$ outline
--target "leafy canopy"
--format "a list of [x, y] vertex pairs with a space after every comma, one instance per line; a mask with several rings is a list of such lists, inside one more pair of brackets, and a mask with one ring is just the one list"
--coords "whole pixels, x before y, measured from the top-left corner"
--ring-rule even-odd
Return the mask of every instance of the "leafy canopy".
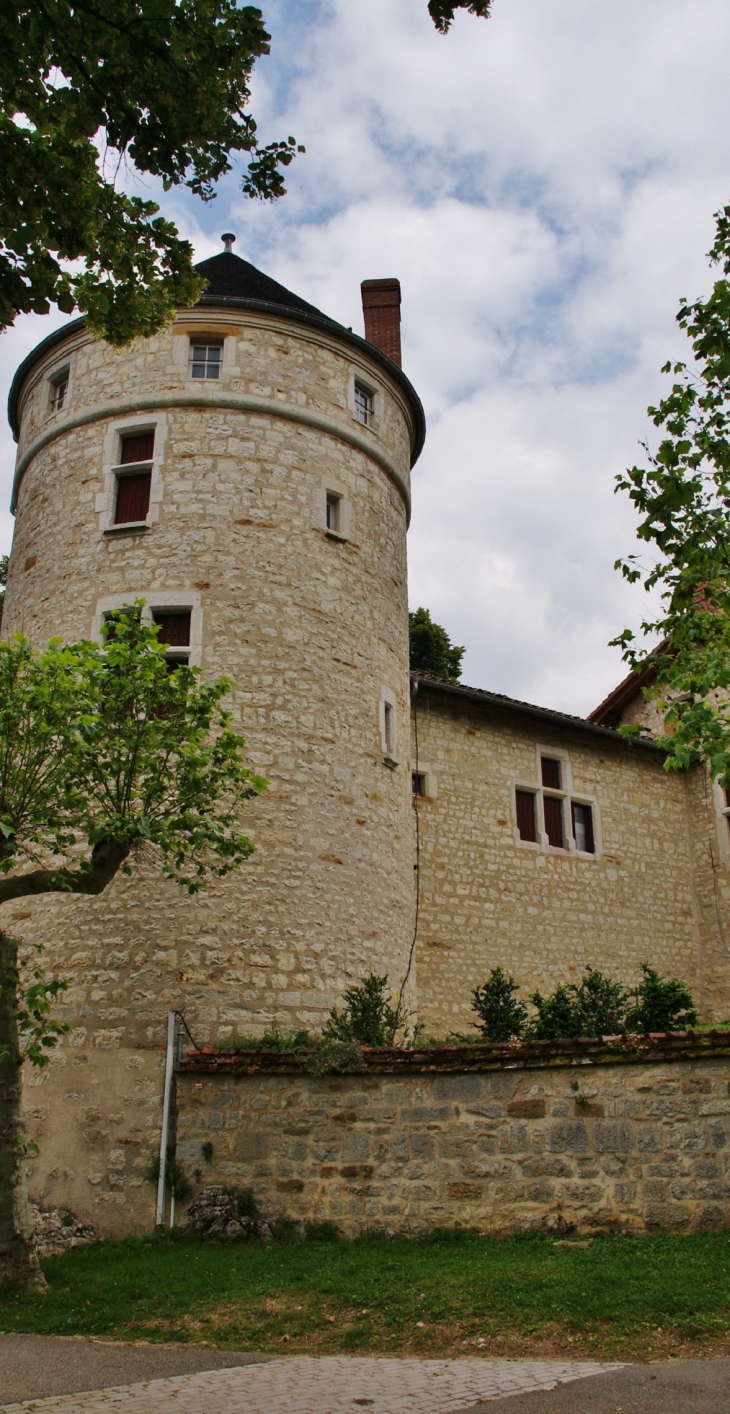
[[[22, 635], [0, 645], [0, 902], [43, 893], [99, 894], [134, 855], [146, 854], [158, 860], [164, 872], [192, 894], [205, 887], [209, 877], [226, 875], [251, 855], [254, 846], [238, 825], [242, 804], [265, 789], [265, 781], [249, 772], [242, 762], [243, 741], [230, 727], [230, 715], [220, 705], [229, 688], [225, 679], [205, 684], [198, 670], [182, 665], [171, 671], [154, 626], [141, 623], [141, 603], [117, 615], [103, 645], [84, 641], [66, 647], [55, 640], [44, 653], [34, 653]], [[42, 1066], [65, 1026], [51, 1017], [51, 1006], [66, 985], [38, 967], [20, 979], [17, 942], [0, 933], [0, 1003], [10, 1004], [18, 1041], [0, 1046], [0, 1065], [14, 1057]]]
[[[245, 194], [269, 200], [284, 194], [283, 171], [301, 148], [291, 136], [261, 145], [249, 106], [251, 74], [256, 60], [269, 52], [269, 38], [260, 9], [231, 0], [7, 0], [0, 9], [0, 331], [21, 312], [46, 313], [53, 303], [65, 312], [81, 309], [92, 332], [118, 346], [159, 329], [172, 320], [176, 305], [196, 303], [205, 284], [192, 270], [192, 249], [152, 201], [128, 194], [117, 186], [119, 174], [129, 168], [162, 181], [164, 189], [184, 185], [207, 202], [239, 153], [247, 159], [242, 182]], [[429, 10], [438, 30], [447, 32], [459, 7], [487, 17], [489, 0], [430, 1]]]
[[430, 611], [424, 608], [409, 613], [409, 645], [411, 669], [428, 673], [445, 680], [458, 681], [461, 674], [461, 664], [465, 648], [453, 645], [446, 630], [431, 619]]
[[165, 873], [192, 893], [204, 886], [209, 875], [223, 875], [238, 867], [254, 850], [238, 823], [243, 802], [264, 789], [264, 781], [247, 770], [242, 761], [242, 739], [230, 728], [230, 714], [219, 705], [230, 688], [225, 678], [206, 684], [197, 669], [182, 665], [171, 672], [154, 626], [142, 623], [137, 610], [119, 613], [104, 645], [84, 641], [67, 647], [55, 640], [44, 653], [36, 654], [22, 635], [0, 645], [0, 901], [40, 892], [99, 892], [133, 852], [155, 850]]
[[[704, 759], [713, 777], [730, 786], [730, 464], [730, 206], [716, 216], [716, 238], [709, 258], [722, 272], [709, 297], [690, 304], [683, 299], [677, 318], [692, 343], [693, 364], [666, 364], [662, 372], [673, 374], [672, 391], [648, 413], [663, 435], [658, 448], [644, 467], [635, 467], [617, 478], [618, 489], [626, 491], [641, 516], [637, 534], [653, 552], [646, 565], [635, 555], [616, 562], [624, 577], [660, 594], [660, 613], [642, 624], [642, 633], [660, 641], [658, 647], [649, 652], [628, 628], [615, 641], [636, 671], [650, 663], [656, 670], [655, 684], [647, 693], [657, 701], [672, 732], [664, 741], [667, 769], [680, 769]], [[636, 736], [641, 728], [625, 726], [620, 729], [628, 737]]]

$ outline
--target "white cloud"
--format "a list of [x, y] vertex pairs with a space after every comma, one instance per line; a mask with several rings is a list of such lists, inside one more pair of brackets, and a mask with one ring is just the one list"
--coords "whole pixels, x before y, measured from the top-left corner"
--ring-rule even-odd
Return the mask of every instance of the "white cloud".
[[[238, 229], [238, 250], [344, 323], [360, 329], [359, 281], [375, 275], [399, 275], [403, 284], [404, 362], [427, 407], [430, 437], [414, 479], [414, 518], [410, 541], [412, 603], [426, 603], [467, 651], [464, 676], [473, 683], [576, 711], [589, 710], [624, 672], [607, 639], [647, 607], [611, 570], [614, 558], [632, 549], [633, 514], [625, 499], [613, 497], [613, 476], [640, 455], [637, 443], [652, 432], [644, 408], [661, 394], [660, 364], [685, 347], [673, 320], [679, 297], [709, 288], [705, 253], [712, 240], [712, 213], [730, 194], [727, 148], [730, 95], [725, 72], [730, 39], [730, 10], [719, 0], [616, 0], [611, 7], [560, 0], [497, 0], [489, 23], [460, 14], [447, 39], [434, 33], [423, 0], [328, 0], [269, 0], [272, 53], [255, 75], [255, 109], [264, 138], [294, 132], [308, 150], [289, 170], [289, 197], [272, 207], [246, 203], [229, 179], [210, 209], [177, 194], [162, 200], [204, 257], [217, 249], [220, 230]], [[3, 379], [52, 321], [25, 320], [0, 343], [0, 375]], [[2, 441], [4, 488], [10, 486], [11, 454]], [[0, 537], [9, 535], [9, 518], [0, 510]]]

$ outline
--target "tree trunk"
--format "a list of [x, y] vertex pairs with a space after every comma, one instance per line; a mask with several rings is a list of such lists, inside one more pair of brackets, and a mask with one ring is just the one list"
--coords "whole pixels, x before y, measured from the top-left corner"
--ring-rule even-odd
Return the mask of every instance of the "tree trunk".
[[21, 1131], [21, 1063], [17, 1019], [17, 944], [0, 929], [0, 1289], [14, 1289], [34, 1293], [46, 1291], [46, 1285], [35, 1250], [33, 1222], [29, 1206]]

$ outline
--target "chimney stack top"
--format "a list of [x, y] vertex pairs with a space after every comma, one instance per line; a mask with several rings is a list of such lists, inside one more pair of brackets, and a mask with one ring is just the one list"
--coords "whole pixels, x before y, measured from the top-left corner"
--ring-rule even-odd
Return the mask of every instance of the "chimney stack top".
[[389, 357], [397, 366], [401, 368], [401, 357], [400, 314], [401, 296], [400, 281], [395, 278], [379, 279], [362, 281], [361, 290], [366, 340], [373, 344]]

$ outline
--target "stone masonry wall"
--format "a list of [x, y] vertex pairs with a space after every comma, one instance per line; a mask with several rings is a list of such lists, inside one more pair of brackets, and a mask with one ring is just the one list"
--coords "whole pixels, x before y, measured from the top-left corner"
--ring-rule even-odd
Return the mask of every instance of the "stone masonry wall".
[[[551, 991], [558, 983], [578, 980], [587, 964], [597, 966], [630, 986], [639, 980], [640, 961], [647, 959], [662, 972], [687, 979], [707, 1023], [730, 1018], [730, 919], [722, 890], [730, 880], [728, 868], [713, 869], [718, 823], [706, 806], [702, 772], [668, 773], [661, 752], [632, 747], [607, 733], [603, 739], [588, 732], [421, 687], [416, 697], [419, 765], [431, 795], [415, 801], [419, 827], [419, 921], [417, 950], [419, 1015], [432, 1036], [465, 1029], [473, 1019], [471, 993], [497, 965], [509, 969], [524, 991]], [[571, 768], [573, 793], [594, 799], [595, 857], [521, 843], [515, 826], [514, 786], [539, 786], [538, 751], [563, 753]]]
[[[199, 1182], [252, 1187], [265, 1214], [336, 1222], [347, 1235], [384, 1226], [404, 1233], [460, 1224], [486, 1231], [544, 1227], [555, 1230], [727, 1227], [730, 1223], [730, 1037], [713, 1056], [586, 1066], [590, 1046], [573, 1042], [573, 1063], [529, 1069], [499, 1068], [473, 1072], [440, 1071], [437, 1059], [429, 1072], [379, 1073], [317, 1079], [304, 1074], [245, 1073], [244, 1067], [217, 1075], [191, 1058], [179, 1080], [178, 1156]], [[214, 1145], [210, 1165], [200, 1156], [203, 1143]]]
[[[382, 367], [332, 333], [263, 314], [195, 309], [170, 330], [118, 352], [76, 331], [29, 374], [21, 403], [21, 456], [38, 446], [21, 482], [3, 625], [5, 635], [22, 629], [39, 648], [54, 634], [73, 640], [94, 633], [103, 599], [145, 597], [150, 605], [198, 606], [200, 664], [205, 677], [228, 676], [234, 728], [244, 735], [246, 763], [268, 779], [268, 791], [246, 807], [243, 823], [257, 850], [241, 870], [193, 899], [164, 879], [152, 863], [135, 865], [131, 877], [118, 876], [100, 898], [45, 896], [1, 906], [0, 924], [29, 945], [42, 941], [49, 970], [71, 981], [57, 1012], [73, 1026], [44, 1075], [27, 1077], [28, 1131], [42, 1143], [32, 1180], [33, 1197], [85, 1215], [103, 1235], [146, 1225], [145, 1154], [159, 1142], [162, 1052], [170, 1007], [183, 1009], [197, 1037], [210, 1041], [271, 1024], [317, 1026], [348, 985], [369, 968], [401, 980], [411, 936], [414, 897], [411, 839], [406, 541], [407, 505], [381, 463], [386, 456], [407, 485], [414, 425], [400, 386]], [[149, 526], [141, 531], [105, 534], [113, 512], [112, 481], [123, 432], [155, 428], [155, 466]], [[225, 336], [221, 383], [194, 385], [188, 374], [188, 332], [195, 330]], [[362, 429], [348, 400], [355, 372], [377, 390], [378, 425]], [[383, 688], [391, 690], [398, 723], [398, 765], [384, 761], [380, 716]], [[67, 357], [70, 361], [69, 395], [61, 414], [50, 411], [46, 376]], [[340, 493], [348, 509], [342, 537], [326, 533], [325, 490]], [[266, 414], [215, 402], [239, 396], [269, 400]], [[299, 411], [325, 420], [324, 430], [298, 419]], [[135, 397], [154, 401], [135, 414]]]

